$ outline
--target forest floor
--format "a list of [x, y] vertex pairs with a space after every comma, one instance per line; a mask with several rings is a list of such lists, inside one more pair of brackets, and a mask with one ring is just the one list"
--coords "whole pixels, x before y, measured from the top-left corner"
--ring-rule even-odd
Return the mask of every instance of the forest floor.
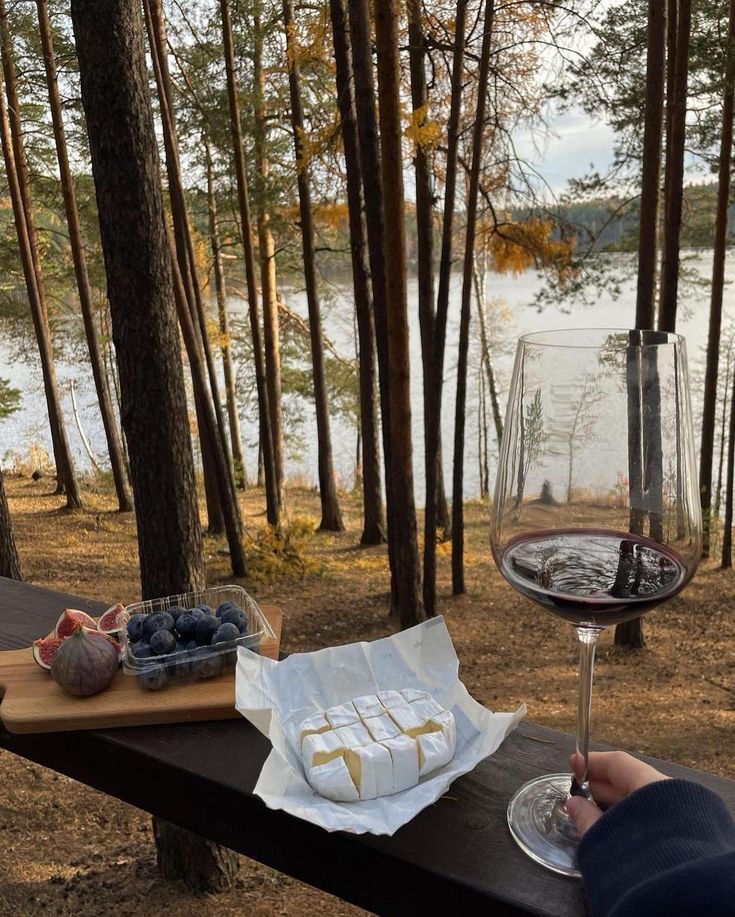
[[[115, 914], [145, 917], [169, 910], [185, 917], [224, 915], [357, 915], [362, 911], [245, 858], [235, 887], [217, 896], [192, 894], [182, 883], [165, 882], [158, 877], [149, 815], [5, 752], [0, 752], [0, 826], [5, 840], [0, 869], [0, 916], [53, 914], [92, 917]], [[593, 738], [735, 779], [735, 759], [731, 754], [735, 732], [735, 574], [708, 561], [682, 594], [645, 620], [646, 649], [629, 653], [614, 647], [611, 633], [601, 637], [595, 683]], [[439, 545], [439, 609], [445, 616], [461, 662], [460, 675], [473, 697], [490, 708], [509, 711], [526, 701], [529, 720], [570, 733], [575, 728], [576, 650], [572, 629], [514, 592], [497, 573], [488, 548], [488, 507], [477, 503], [467, 504], [467, 595], [451, 597], [449, 544]], [[360, 503], [353, 495], [342, 498], [347, 530], [337, 535], [312, 532], [318, 522], [318, 497], [309, 490], [291, 490], [289, 500], [295, 542], [305, 562], [275, 563], [264, 535], [263, 493], [248, 493], [242, 500], [253, 576], [245, 583], [259, 601], [280, 603], [285, 612], [283, 647], [290, 652], [384, 636], [397, 628], [388, 616], [388, 571], [385, 547], [359, 549]], [[49, 479], [5, 478], [25, 579], [35, 584], [103, 600], [133, 601], [140, 594], [134, 516], [115, 513], [113, 496], [101, 486], [87, 492], [87, 512], [66, 513], [60, 498], [49, 495]], [[229, 580], [223, 540], [206, 538], [208, 581], [216, 583]]]

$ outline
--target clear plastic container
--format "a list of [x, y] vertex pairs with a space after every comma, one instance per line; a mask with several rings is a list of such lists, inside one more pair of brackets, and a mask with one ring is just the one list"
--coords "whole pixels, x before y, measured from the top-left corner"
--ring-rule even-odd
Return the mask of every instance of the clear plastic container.
[[[122, 661], [125, 674], [138, 676], [140, 686], [149, 690], [157, 690], [169, 684], [183, 684], [212, 678], [235, 669], [237, 647], [244, 646], [257, 653], [262, 640], [274, 638], [274, 632], [257, 604], [241, 586], [227, 585], [132, 604], [126, 607], [123, 619], [125, 625], [118, 635], [122, 649]], [[224, 602], [231, 602], [242, 610], [247, 620], [247, 631], [238, 638], [223, 643], [199, 645], [194, 648], [177, 650], [164, 655], [136, 658], [133, 653], [126, 622], [135, 614], [149, 615], [179, 606], [189, 610], [206, 604], [214, 612]]]

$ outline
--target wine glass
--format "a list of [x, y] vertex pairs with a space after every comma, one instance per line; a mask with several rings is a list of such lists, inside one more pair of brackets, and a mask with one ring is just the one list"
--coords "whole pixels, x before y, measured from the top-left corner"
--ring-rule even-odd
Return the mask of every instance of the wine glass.
[[511, 586], [576, 627], [581, 647], [577, 725], [578, 772], [540, 776], [521, 787], [508, 806], [508, 822], [515, 840], [534, 860], [559, 873], [576, 876], [577, 835], [565, 805], [570, 793], [591, 798], [587, 762], [595, 643], [604, 628], [632, 620], [678, 593], [693, 576], [701, 555], [702, 526], [694, 450], [685, 342], [681, 336], [665, 332], [592, 329], [530, 333], [518, 341], [494, 497], [491, 544], [497, 566]]

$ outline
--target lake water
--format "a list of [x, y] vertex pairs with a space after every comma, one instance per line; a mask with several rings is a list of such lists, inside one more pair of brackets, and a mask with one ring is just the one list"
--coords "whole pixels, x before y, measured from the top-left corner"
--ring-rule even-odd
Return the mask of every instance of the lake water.
[[[544, 283], [532, 270], [518, 276], [488, 274], [486, 287], [491, 308], [495, 370], [503, 409], [512, 365], [515, 342], [520, 333], [555, 328], [598, 327], [632, 327], [635, 314], [635, 279], [624, 281], [621, 294], [617, 299], [604, 290], [591, 305], [549, 306], [540, 312], [532, 303]], [[26, 455], [34, 445], [52, 452], [41, 375], [35, 350], [27, 361], [12, 358], [16, 347], [0, 335], [0, 374], [23, 392], [20, 411], [0, 423], [0, 457], [5, 468], [12, 464], [12, 454]], [[96, 455], [106, 462], [106, 445], [89, 369], [59, 360], [58, 367], [71, 446], [77, 467], [85, 470], [90, 464], [72, 415], [69, 385], [74, 378], [82, 426]], [[709, 314], [709, 287], [687, 284], [680, 299], [678, 329], [687, 339], [695, 416], [699, 414]], [[451, 469], [461, 277], [454, 275], [448, 329], [442, 424], [447, 485], [451, 488]], [[423, 446], [422, 391], [416, 280], [409, 281], [414, 461], [417, 501], [423, 502]], [[479, 330], [473, 321], [467, 415], [465, 465], [465, 498], [479, 495], [478, 442], [478, 402]], [[296, 411], [301, 415], [298, 442], [288, 450], [287, 475], [310, 485], [317, 481], [315, 424], [312, 405], [305, 402]], [[332, 287], [331, 300], [325, 307], [325, 333], [345, 357], [354, 357], [351, 288]], [[333, 425], [335, 460], [341, 486], [352, 487], [355, 462], [355, 426], [335, 418]], [[726, 273], [723, 330], [735, 322], [735, 262], [729, 257]], [[254, 417], [241, 417], [246, 461], [251, 475], [256, 463], [257, 424]], [[686, 253], [686, 266], [696, 268], [705, 279], [711, 274], [711, 252]], [[305, 296], [285, 290], [284, 297], [292, 310], [306, 316]], [[243, 301], [231, 301], [232, 313], [245, 313]]]

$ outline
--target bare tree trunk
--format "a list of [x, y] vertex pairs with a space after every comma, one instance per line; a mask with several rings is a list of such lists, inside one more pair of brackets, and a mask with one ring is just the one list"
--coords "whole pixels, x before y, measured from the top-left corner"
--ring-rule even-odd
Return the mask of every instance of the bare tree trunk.
[[265, 85], [262, 58], [263, 35], [258, 3], [256, 7], [258, 11], [253, 17], [253, 61], [255, 74], [254, 85], [254, 128], [256, 173], [258, 177], [258, 214], [257, 218], [261, 271], [266, 377], [267, 381], [274, 469], [280, 512], [285, 509], [285, 464], [280, 361], [280, 343], [275, 253], [275, 247], [270, 225], [270, 215], [267, 208], [266, 194], [270, 167], [267, 152], [267, 135], [264, 91]]
[[716, 488], [714, 510], [714, 519], [719, 521], [723, 480], [724, 457], [726, 438], [726, 425], [728, 413], [730, 386], [731, 350], [728, 350], [727, 359], [725, 381], [723, 392], [721, 423], [720, 436], [717, 485]]
[[712, 471], [719, 360], [727, 235], [728, 212], [730, 192], [733, 136], [733, 120], [735, 112], [735, 0], [730, 0], [727, 53], [727, 67], [725, 79], [719, 166], [717, 206], [714, 246], [708, 344], [705, 376], [699, 477], [700, 495], [704, 525], [703, 556], [708, 558], [710, 546], [710, 527], [712, 495]]
[[489, 345], [489, 335], [487, 325], [486, 307], [483, 280], [482, 282], [476, 263], [473, 268], [473, 273], [476, 295], [477, 312], [480, 325], [483, 361], [490, 397], [497, 442], [499, 448], [503, 433], [503, 421], [497, 391]]
[[367, 236], [372, 284], [374, 321], [378, 362], [379, 386], [388, 529], [388, 549], [391, 574], [391, 614], [398, 609], [398, 592], [396, 550], [396, 539], [392, 532], [394, 523], [395, 507], [393, 500], [392, 449], [390, 417], [387, 318], [388, 303], [384, 240], [384, 228], [383, 181], [376, 109], [369, 8], [369, 0], [348, 0], [352, 53], [352, 62]]
[[660, 0], [649, 0], [646, 76], [646, 96], [641, 185], [638, 274], [636, 310], [636, 329], [650, 329], [654, 327], [654, 313], [660, 163], [665, 72], [666, 20], [665, 3]]
[[194, 335], [187, 347], [192, 371], [196, 371], [191, 350], [196, 350], [197, 362], [203, 362], [208, 374], [199, 385], [199, 411], [206, 430], [206, 439], [212, 462], [211, 470], [216, 483], [229, 548], [232, 571], [235, 576], [245, 576], [246, 562], [242, 542], [242, 525], [227, 444], [224, 420], [220, 405], [214, 365], [210, 348], [192, 238], [180, 169], [177, 135], [171, 101], [172, 97], [167, 62], [167, 48], [162, 8], [159, 0], [144, 0], [151, 50], [158, 86], [171, 201], [177, 245], [178, 260], [191, 315]]
[[236, 486], [242, 489], [247, 489], [247, 473], [242, 448], [240, 427], [235, 388], [235, 375], [232, 360], [226, 287], [218, 225], [217, 206], [211, 152], [207, 138], [204, 142], [207, 161], [207, 185], [208, 217], [213, 263], [213, 270], [218, 311], [219, 327], [221, 338], [220, 346], [225, 382], [225, 392]]
[[17, 92], [15, 67], [4, 0], [0, 0], [0, 50], [7, 100], [2, 98], [0, 116], [2, 123], [2, 144], [18, 242], [32, 317], [38, 345], [55, 459], [59, 492], [66, 493], [67, 507], [71, 509], [83, 508], [82, 497], [74, 471], [62, 410], [44, 295], [40, 262], [36, 242], [27, 165], [20, 118], [20, 107]]
[[248, 184], [245, 169], [239, 105], [236, 82], [234, 52], [229, 0], [220, 0], [230, 121], [243, 246], [248, 297], [249, 317], [255, 368], [259, 410], [259, 452], [257, 478], [258, 487], [265, 482], [267, 515], [268, 523], [279, 530], [281, 523], [281, 507], [273, 454], [273, 442], [264, 350], [260, 321], [253, 236]]
[[288, 71], [291, 107], [291, 118], [294, 140], [305, 282], [307, 298], [317, 427], [319, 484], [322, 516], [319, 529], [326, 531], [344, 531], [344, 526], [341, 514], [334, 471], [326, 374], [322, 330], [321, 309], [318, 295], [313, 217], [310, 182], [310, 168], [304, 147], [304, 117], [301, 93], [298, 42], [291, 0], [283, 0], [283, 10], [286, 35]]
[[352, 85], [353, 81], [345, 0], [330, 0], [335, 56], [337, 93], [345, 160], [354, 292], [359, 346], [360, 404], [360, 426], [362, 450], [362, 479], [364, 524], [360, 543], [364, 545], [380, 544], [386, 540], [381, 490], [376, 387], [375, 333], [366, 249], [367, 245], [362, 194], [360, 156], [355, 106]]
[[668, 144], [669, 157], [666, 164], [666, 183], [667, 195], [665, 201], [663, 267], [661, 279], [661, 292], [659, 318], [659, 326], [662, 331], [675, 331], [678, 299], [680, 240], [682, 216], [689, 51], [691, 24], [691, 0], [678, 0], [674, 81], [674, 92], [670, 121], [671, 138]]
[[394, 513], [388, 538], [394, 543], [398, 608], [402, 628], [410, 627], [425, 618], [422, 606], [412, 459], [409, 348], [407, 309], [405, 215], [401, 144], [402, 138], [400, 103], [400, 67], [398, 45], [398, 0], [383, 0], [375, 9], [378, 84], [380, 100], [380, 124], [383, 194], [386, 283], [388, 305], [385, 332], [388, 343], [388, 378], [390, 411], [392, 498], [394, 505]]
[[730, 416], [727, 458], [726, 495], [721, 567], [725, 569], [732, 568], [732, 537], [735, 467], [735, 386], [734, 384], [730, 399]]
[[108, 447], [108, 451], [120, 512], [133, 510], [132, 496], [119, 433], [112, 405], [95, 325], [92, 293], [89, 282], [79, 220], [74, 184], [68, 158], [66, 139], [57, 79], [56, 66], [51, 29], [48, 13], [47, 0], [36, 0], [39, 23], [39, 27], [62, 191], [82, 315], [99, 406]]
[[2, 471], [0, 468], [0, 576], [17, 580], [22, 580], [19, 556], [17, 550], [14, 536], [12, 520], [10, 514], [4, 484]]
[[[202, 588], [205, 578], [191, 444], [175, 314], [171, 256], [167, 238], [154, 127], [147, 81], [141, 17], [137, 0], [72, 0], [72, 15], [80, 70], [82, 95], [88, 128], [123, 405], [122, 416], [130, 450], [138, 533], [143, 595], [147, 598]], [[182, 870], [193, 861], [200, 863], [200, 884], [216, 890], [227, 885], [236, 870], [237, 856], [210, 842], [187, 834], [187, 856], [181, 858]], [[161, 866], [166, 867], [164, 851], [160, 852]], [[191, 877], [192, 868], [178, 874]]]
[[464, 569], [464, 511], [463, 488], [466, 396], [470, 316], [475, 249], [476, 222], [487, 90], [489, 77], [494, 11], [494, 0], [485, 0], [484, 27], [477, 92], [477, 106], [473, 131], [472, 156], [467, 205], [467, 222], [465, 244], [456, 399], [452, 509], [452, 590], [455, 595], [465, 592]]

